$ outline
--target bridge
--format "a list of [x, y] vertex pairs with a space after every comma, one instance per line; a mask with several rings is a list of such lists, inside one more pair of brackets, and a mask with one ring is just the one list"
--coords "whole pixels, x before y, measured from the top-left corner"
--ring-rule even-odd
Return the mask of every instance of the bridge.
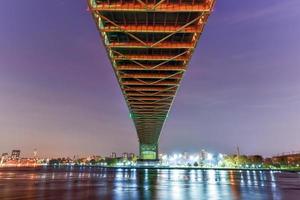
[[89, 8], [95, 21], [103, 42], [105, 46], [116, 76], [130, 112], [130, 115], [135, 125], [140, 145], [140, 160], [158, 160], [158, 140], [179, 86], [200, 36], [214, 5], [215, 0], [88, 0]]

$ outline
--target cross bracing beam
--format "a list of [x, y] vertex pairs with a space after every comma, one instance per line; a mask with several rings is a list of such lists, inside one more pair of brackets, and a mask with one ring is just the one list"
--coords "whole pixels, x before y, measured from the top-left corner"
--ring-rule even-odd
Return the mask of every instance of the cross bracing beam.
[[162, 74], [156, 73], [158, 74], [146, 73], [130, 74], [126, 74], [122, 73], [124, 74], [120, 74], [120, 78], [135, 78], [152, 79], [166, 78], [173, 79], [181, 79], [182, 77], [182, 75], [180, 74], [173, 75], [167, 74]]
[[127, 91], [149, 91], [153, 92], [160, 91], [176, 91], [177, 87], [176, 86], [170, 87], [164, 87], [160, 86], [156, 87], [150, 86], [151, 87], [147, 86], [138, 86], [130, 87], [128, 86], [126, 87], [122, 90]]
[[116, 3], [110, 3], [107, 1], [103, 1], [90, 8], [91, 11], [95, 11], [116, 12], [162, 12], [166, 13], [171, 12], [205, 12], [209, 13], [211, 12], [211, 8], [213, 5], [214, 0], [209, 0], [204, 2], [206, 3], [190, 4], [168, 3], [166, 2], [162, 3], [154, 9], [149, 9], [156, 6], [156, 4], [150, 3], [144, 3], [144, 5], [143, 5], [139, 3], [124, 2]]
[[117, 70], [146, 70], [150, 69], [153, 71], [184, 71], [186, 70], [186, 66], [167, 65], [162, 65], [157, 67], [153, 69], [151, 69], [154, 66], [152, 65], [145, 65], [145, 67], [141, 67], [140, 65], [118, 65]]
[[194, 48], [194, 43], [180, 42], [172, 42], [174, 43], [167, 42], [163, 42], [159, 44], [155, 45], [154, 44], [156, 43], [145, 42], [146, 45], [142, 44], [139, 42], [113, 42], [108, 45], [109, 48], [120, 48], [131, 49], [142, 48], [146, 49], [152, 46], [154, 46], [151, 48], [164, 49], [190, 49]]
[[[163, 85], [161, 86], [166, 85], [172, 86], [177, 85], [175, 86], [179, 85], [179, 81], [177, 80], [163, 80], [165, 81], [161, 81], [150, 85]], [[124, 85], [144, 85], [146, 84], [139, 82], [141, 81], [133, 80], [123, 80], [121, 84]]]
[[140, 96], [142, 97], [139, 96], [137, 96], [133, 98], [140, 100], [161, 100], [161, 97], [153, 96], [154, 97], [148, 96], [150, 97], [146, 96]]
[[139, 60], [146, 61], [153, 61], [151, 60], [160, 61], [168, 61], [172, 59], [172, 60], [181, 61], [187, 61], [189, 58], [189, 56], [179, 56], [175, 58], [172, 58], [175, 56], [165, 55], [141, 55], [135, 54], [137, 55], [128, 55], [124, 56], [120, 55], [116, 55], [111, 59], [114, 60], [132, 60], [141, 61]]
[[148, 105], [159, 106], [169, 106], [170, 104], [170, 102], [163, 102], [165, 103], [160, 102], [155, 104], [152, 104], [149, 102], [142, 103], [137, 101], [135, 102], [136, 101], [131, 101], [130, 104], [130, 106], [138, 106], [136, 105], [145, 106], [143, 105], [148, 106]]
[[157, 159], [158, 147], [158, 140], [163, 126], [165, 122], [185, 71], [187, 70], [188, 64], [215, 2], [214, 0], [99, 0], [88, 0], [89, 4], [89, 9], [101, 34], [105, 46], [121, 89], [124, 96], [130, 112], [130, 116], [134, 122], [140, 144], [140, 155], [142, 159]]
[[[149, 25], [120, 25], [116, 26], [110, 25], [104, 26], [106, 27], [101, 28], [101, 31], [109, 33], [110, 32], [123, 32], [125, 31], [129, 33], [172, 33], [178, 30], [182, 26], [172, 26], [168, 25], [164, 26], [160, 25], [153, 26]], [[203, 24], [201, 25], [193, 25], [186, 27], [179, 31], [181, 33], [196, 33], [196, 32], [200, 33], [203, 25]]]

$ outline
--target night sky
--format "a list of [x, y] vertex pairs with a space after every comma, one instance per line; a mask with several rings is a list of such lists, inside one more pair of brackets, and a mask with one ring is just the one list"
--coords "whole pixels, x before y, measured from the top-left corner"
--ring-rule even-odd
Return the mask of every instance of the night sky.
[[[137, 136], [125, 102], [93, 20], [88, 11], [85, 0], [17, 0], [15, 1], [1, 1], [0, 6], [0, 153], [20, 148], [27, 157], [37, 148], [40, 156], [67, 156], [96, 154], [105, 155], [111, 152], [137, 152], [138, 148]], [[182, 151], [197, 152], [204, 148], [212, 152], [234, 153], [238, 144], [242, 154], [254, 154], [273, 155], [278, 153], [300, 149], [300, 13], [300, 0], [270, 0], [266, 1], [258, 0], [245, 1], [229, 0], [219, 0], [201, 37], [164, 128], [160, 140], [160, 151], [168, 153]]]

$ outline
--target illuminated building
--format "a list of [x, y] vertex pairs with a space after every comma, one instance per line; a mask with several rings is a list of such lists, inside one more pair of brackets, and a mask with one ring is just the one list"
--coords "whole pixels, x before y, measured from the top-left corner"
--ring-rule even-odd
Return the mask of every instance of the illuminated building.
[[125, 99], [130, 111], [130, 115], [135, 125], [140, 145], [140, 160], [158, 160], [158, 140], [179, 86], [200, 36], [214, 5], [214, 0], [129, 0], [88, 0], [90, 10], [102, 37], [103, 42], [105, 46], [116, 76]]
[[38, 153], [37, 149], [34, 149], [33, 154], [33, 158], [36, 159], [37, 159], [37, 155]]
[[19, 150], [12, 150], [11, 159], [14, 160], [19, 160], [20, 159], [20, 155], [21, 151]]
[[123, 153], [122, 158], [124, 159], [128, 159], [128, 153], [124, 152], [126, 153]]
[[272, 161], [274, 164], [285, 165], [295, 165], [300, 164], [300, 152], [292, 152], [294, 153], [290, 153], [276, 156], [272, 157]]
[[136, 156], [135, 155], [134, 153], [130, 153], [129, 158], [132, 159]]
[[3, 153], [1, 157], [0, 164], [1, 165], [8, 160], [8, 153]]
[[112, 158], [116, 158], [117, 156], [115, 152], [112, 152], [111, 157]]

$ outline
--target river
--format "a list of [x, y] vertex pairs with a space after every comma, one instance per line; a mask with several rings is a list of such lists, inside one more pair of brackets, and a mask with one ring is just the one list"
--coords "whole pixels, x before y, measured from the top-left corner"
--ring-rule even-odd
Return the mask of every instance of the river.
[[300, 199], [300, 174], [287, 172], [257, 171], [212, 170], [193, 170], [171, 169], [118, 169], [90, 167], [71, 167], [49, 168], [0, 168], [0, 200], [35, 199], [60, 200], [61, 199], [73, 200], [80, 199], [133, 199], [184, 200], [218, 199], [222, 200], [239, 199], [253, 200], [266, 199], [279, 199], [296, 200]]

